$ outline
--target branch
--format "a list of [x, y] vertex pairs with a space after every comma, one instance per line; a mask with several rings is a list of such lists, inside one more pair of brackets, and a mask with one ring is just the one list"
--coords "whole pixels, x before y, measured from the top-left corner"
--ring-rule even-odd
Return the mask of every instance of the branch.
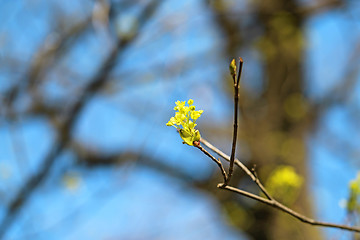
[[[223, 184], [218, 184], [218, 188], [224, 189], [244, 196], [278, 209], [294, 217], [303, 222], [311, 225], [318, 226], [341, 229], [354, 232], [360, 232], [360, 228], [343, 225], [324, 222], [314, 220], [299, 213], [287, 207], [276, 200], [270, 195], [257, 177], [243, 164], [236, 158], [234, 161], [236, 165], [240, 167], [246, 174], [250, 176], [253, 181], [257, 184], [260, 189], [265, 195], [267, 198], [262, 197], [252, 193], [230, 186]], [[204, 139], [201, 139], [201, 142], [205, 144], [209, 148], [225, 159], [225, 160], [230, 161], [231, 158], [227, 155], [212, 145]], [[217, 159], [207, 152], [206, 156], [209, 156], [212, 160]]]
[[324, 227], [335, 228], [346, 230], [354, 232], [359, 232], [360, 234], [360, 228], [343, 225], [324, 222], [314, 220], [303, 215], [287, 207], [275, 200], [271, 200], [267, 199], [237, 188], [229, 186], [222, 186], [220, 183], [217, 187], [228, 190], [253, 199], [278, 209], [292, 216], [305, 223], [316, 226], [320, 226]]
[[229, 173], [228, 177], [225, 182], [224, 184], [226, 185], [229, 183], [233, 173], [233, 168], [235, 156], [236, 144], [237, 139], [238, 119], [238, 110], [239, 90], [239, 85], [241, 77], [243, 62], [242, 58], [239, 58], [239, 70], [238, 72], [236, 82], [235, 79], [236, 75], [233, 76], [234, 84], [234, 121], [233, 138], [231, 154], [230, 160]]
[[[269, 200], [273, 199], [271, 195], [269, 194], [265, 188], [261, 183], [255, 174], [246, 167], [242, 162], [237, 159], [234, 159], [234, 163], [246, 173], [259, 188], [263, 193]], [[229, 162], [230, 161], [230, 157], [217, 148], [211, 144], [206, 140], [203, 138], [201, 138], [201, 143], [202, 143], [218, 155], [224, 159]]]
[[[109, 75], [116, 64], [118, 64], [117, 59], [120, 52], [131, 44], [130, 43], [138, 36], [136, 35], [131, 39], [117, 39], [116, 45], [111, 51], [102, 64], [99, 69], [89, 82], [66, 114], [66, 116], [62, 122], [58, 129], [59, 136], [55, 144], [45, 157], [43, 162], [36, 173], [29, 178], [10, 201], [7, 207], [5, 214], [0, 223], [0, 240], [2, 238], [17, 215], [24, 207], [26, 202], [28, 201], [30, 197], [48, 175], [55, 161], [59, 155], [66, 147], [71, 138], [71, 133], [78, 117], [84, 107], [88, 101], [86, 101], [99, 91], [97, 90], [101, 89], [108, 79]], [[157, 7], [160, 2], [155, 1], [146, 5], [139, 17], [141, 24], [137, 33], [139, 33], [141, 29], [147, 22], [146, 20], [150, 18], [154, 13]]]
[[100, 69], [98, 73], [90, 83], [84, 90], [74, 104], [67, 115], [66, 119], [62, 123], [58, 130], [60, 134], [55, 144], [45, 158], [38, 171], [28, 179], [16, 194], [14, 198], [10, 202], [7, 208], [7, 211], [0, 225], [0, 238], [2, 238], [9, 226], [15, 218], [18, 213], [24, 206], [26, 202], [34, 191], [38, 188], [40, 184], [48, 175], [56, 159], [66, 146], [71, 137], [70, 134], [78, 116], [83, 108], [86, 104], [86, 100], [90, 97], [103, 85], [107, 78], [107, 76], [114, 65], [118, 50], [115, 47], [113, 51], [108, 57]]
[[216, 157], [214, 157], [202, 147], [201, 148], [200, 144], [197, 145], [193, 145], [199, 149], [206, 155], [210, 158], [217, 164], [220, 169], [224, 179], [224, 183], [228, 179], [227, 176], [226, 172], [220, 160], [215, 158]]

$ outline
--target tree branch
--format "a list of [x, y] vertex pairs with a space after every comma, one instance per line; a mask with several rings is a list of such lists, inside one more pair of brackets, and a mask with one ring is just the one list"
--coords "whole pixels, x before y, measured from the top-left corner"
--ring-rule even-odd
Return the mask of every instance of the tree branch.
[[[256, 175], [245, 166], [242, 162], [237, 159], [234, 159], [234, 163], [246, 173], [259, 188], [263, 193], [269, 200], [273, 199], [271, 195], [269, 194], [265, 188], [261, 183]], [[230, 161], [230, 157], [226, 154], [211, 144], [206, 140], [203, 138], [201, 138], [201, 143], [202, 143], [218, 155], [224, 159], [229, 162]]]
[[[138, 35], [134, 35], [132, 39], [117, 39], [116, 44], [102, 64], [96, 74], [94, 75], [70, 109], [65, 118], [60, 125], [58, 129], [59, 134], [57, 141], [49, 152], [45, 157], [43, 162], [38, 171], [28, 179], [15, 195], [8, 205], [6, 212], [0, 224], [0, 238], [2, 238], [10, 225], [33, 193], [40, 185], [43, 180], [47, 177], [55, 161], [59, 155], [65, 148], [71, 139], [71, 133], [77, 118], [86, 104], [88, 99], [100, 89], [102, 88], [114, 66], [117, 64], [117, 59], [119, 52], [128, 46], [134, 39]], [[158, 5], [159, 1], [155, 1], [146, 5], [139, 17], [140, 21], [142, 24], [139, 29], [147, 22], [146, 20], [152, 16]]]
[[224, 179], [224, 183], [228, 179], [227, 176], [226, 172], [220, 160], [215, 158], [216, 157], [214, 157], [202, 147], [199, 145], [193, 145], [199, 149], [206, 155], [210, 158], [217, 164], [220, 169]]
[[226, 185], [230, 182], [233, 172], [236, 147], [237, 138], [238, 120], [238, 111], [239, 93], [239, 89], [240, 85], [239, 85], [241, 77], [243, 62], [242, 58], [239, 58], [239, 70], [238, 72], [236, 82], [235, 79], [235, 75], [234, 78], [234, 121], [233, 138], [231, 154], [230, 161], [229, 172], [228, 177], [225, 182], [224, 185]]
[[294, 217], [303, 222], [311, 225], [324, 227], [335, 228], [346, 230], [354, 232], [359, 232], [360, 234], [360, 228], [343, 225], [324, 222], [314, 220], [303, 215], [287, 207], [275, 200], [271, 200], [267, 199], [237, 188], [229, 186], [222, 186], [222, 184], [219, 184], [218, 187], [226, 190], [231, 191], [255, 200], [261, 202], [270, 206], [278, 209]]
[[[346, 230], [354, 232], [360, 232], [360, 228], [343, 225], [324, 222], [314, 220], [299, 213], [287, 207], [276, 200], [270, 195], [257, 177], [243, 164], [236, 158], [234, 161], [236, 165], [240, 167], [246, 174], [250, 176], [253, 181], [257, 184], [260, 189], [265, 195], [267, 198], [262, 197], [246, 191], [230, 186], [223, 184], [218, 184], [218, 188], [224, 189], [244, 196], [278, 209], [294, 217], [303, 222], [311, 225], [324, 227], [335, 228]], [[230, 157], [212, 145], [204, 139], [201, 139], [201, 142], [205, 144], [208, 147], [226, 160], [230, 162]], [[207, 152], [206, 156], [209, 156], [212, 160], [217, 159]]]

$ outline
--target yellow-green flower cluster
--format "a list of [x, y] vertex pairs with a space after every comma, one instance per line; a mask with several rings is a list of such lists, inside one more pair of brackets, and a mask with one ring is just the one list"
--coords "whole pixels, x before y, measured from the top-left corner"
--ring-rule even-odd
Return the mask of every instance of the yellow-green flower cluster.
[[169, 121], [166, 125], [169, 126], [173, 126], [179, 130], [180, 136], [187, 145], [193, 145], [193, 141], [200, 141], [200, 135], [199, 131], [195, 129], [196, 124], [196, 120], [200, 117], [203, 112], [203, 110], [196, 111], [191, 98], [187, 102], [189, 106], [184, 106], [186, 105], [185, 101], [179, 101], [175, 102], [176, 106], [173, 109], [177, 111], [174, 117], [171, 117]]
[[356, 179], [351, 181], [349, 185], [350, 194], [347, 203], [347, 210], [350, 212], [360, 212], [360, 172], [358, 172], [357, 177]]

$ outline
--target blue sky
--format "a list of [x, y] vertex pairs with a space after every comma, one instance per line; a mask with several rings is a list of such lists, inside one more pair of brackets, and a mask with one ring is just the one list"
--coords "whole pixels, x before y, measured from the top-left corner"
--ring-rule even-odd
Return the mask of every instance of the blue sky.
[[[141, 35], [119, 60], [119, 66], [112, 74], [112, 79], [105, 90], [91, 99], [81, 114], [73, 133], [74, 139], [84, 143], [96, 150], [113, 152], [123, 150], [141, 151], [160, 161], [164, 161], [199, 180], [206, 178], [214, 170], [214, 166], [201, 153], [182, 144], [176, 132], [164, 125], [173, 112], [174, 101], [193, 98], [197, 107], [205, 111], [198, 124], [209, 122], [222, 124], [231, 121], [232, 107], [221, 88], [222, 72], [228, 61], [221, 57], [223, 36], [213, 25], [210, 12], [200, 1], [186, 2], [170, 0], [162, 3], [155, 19], [146, 24]], [[183, 182], [132, 162], [113, 168], [86, 169], [76, 165], [74, 155], [68, 151], [61, 154], [52, 171], [51, 176], [34, 194], [8, 232], [6, 239], [217, 239], [238, 239], [243, 236], [224, 221], [221, 206], [204, 193], [190, 188]], [[328, 110], [321, 120], [321, 126], [308, 137], [311, 189], [318, 218], [325, 221], [342, 222], [346, 213], [339, 203], [348, 196], [347, 183], [355, 177], [359, 164], [353, 159], [349, 159], [349, 154], [335, 154], [328, 149], [328, 133], [355, 148], [359, 146], [360, 135], [349, 109], [359, 105], [360, 81], [357, 73], [357, 86], [349, 96], [346, 102]], [[72, 16], [71, 12], [77, 12], [75, 22], [82, 18], [92, 10], [92, 4], [86, 1], [4, 1], [0, 13], [4, 20], [0, 25], [0, 63], [13, 56], [18, 71], [0, 68], [0, 93], [19, 81], [34, 53], [51, 29], [54, 8], [63, 16]], [[347, 60], [360, 36], [359, 21], [336, 11], [324, 13], [310, 19], [305, 26], [306, 37], [308, 42], [305, 65], [307, 93], [313, 101], [319, 101], [340, 81], [345, 71]], [[39, 117], [24, 118], [14, 123], [0, 120], [0, 212], [2, 216], [5, 205], [28, 176], [35, 171], [55, 140], [55, 133], [47, 119]], [[49, 75], [41, 91], [53, 105], [71, 99], [95, 71], [109, 49], [104, 36], [88, 33]], [[254, 91], [261, 86], [261, 72], [257, 71], [256, 54], [249, 50], [243, 53], [249, 60], [249, 69], [244, 72], [243, 84]], [[23, 155], [19, 158], [13, 145], [17, 135], [24, 144]], [[25, 94], [24, 98], [18, 103], [19, 113], [30, 100]], [[138, 14], [136, 9], [128, 12], [129, 16]], [[195, 57], [193, 62], [186, 62], [190, 55]], [[329, 234], [343, 234], [338, 231], [326, 231]], [[57, 79], [64, 73], [65, 79]]]

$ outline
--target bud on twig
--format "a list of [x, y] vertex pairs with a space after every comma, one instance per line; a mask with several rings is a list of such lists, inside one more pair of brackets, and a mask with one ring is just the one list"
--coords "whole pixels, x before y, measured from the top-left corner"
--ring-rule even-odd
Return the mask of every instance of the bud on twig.
[[236, 73], [236, 63], [235, 59], [233, 59], [230, 64], [229, 67], [230, 73], [235, 83]]

